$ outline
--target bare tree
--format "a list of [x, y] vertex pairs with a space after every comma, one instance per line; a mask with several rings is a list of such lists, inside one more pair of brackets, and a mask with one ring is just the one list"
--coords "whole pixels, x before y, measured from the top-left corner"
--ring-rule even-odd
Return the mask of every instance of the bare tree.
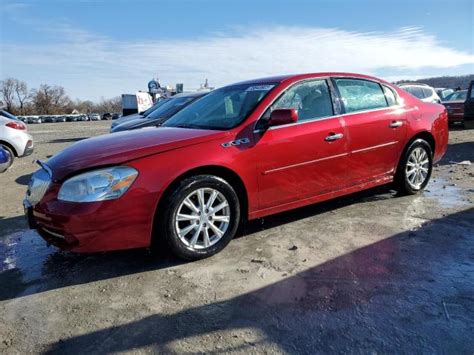
[[14, 110], [15, 98], [15, 94], [14, 90], [15, 84], [15, 79], [11, 78], [9, 78], [0, 82], [0, 92], [2, 99], [3, 103], [6, 107], [7, 111], [11, 112]]
[[19, 79], [14, 79], [14, 89], [19, 106], [19, 111], [20, 115], [26, 114], [25, 113], [25, 105], [30, 96], [28, 91], [27, 84], [23, 81], [17, 80]]
[[101, 102], [96, 105], [95, 106], [95, 111], [97, 112], [104, 113], [108, 112], [109, 113], [120, 112], [122, 108], [121, 97], [119, 96], [120, 97], [116, 97], [109, 99], [107, 99], [101, 98]]
[[42, 84], [37, 90], [34, 90], [32, 100], [36, 110], [37, 114], [51, 114], [70, 113], [67, 111], [72, 111], [72, 103], [70, 99], [66, 94], [64, 88], [60, 86], [50, 86], [46, 84]]

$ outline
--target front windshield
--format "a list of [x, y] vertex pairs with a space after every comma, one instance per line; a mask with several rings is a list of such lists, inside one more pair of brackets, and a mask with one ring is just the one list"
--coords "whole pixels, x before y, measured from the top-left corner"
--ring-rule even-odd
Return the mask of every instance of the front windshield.
[[147, 116], [157, 109], [170, 100], [170, 98], [166, 98], [160, 100], [154, 105], [146, 110], [139, 114], [145, 117]]
[[467, 91], [456, 91], [445, 98], [446, 101], [453, 101], [462, 100], [466, 100], [467, 96]]
[[168, 118], [172, 116], [198, 98], [197, 96], [185, 96], [183, 97], [176, 97], [172, 98], [150, 114], [145, 119], [164, 119]]
[[234, 85], [215, 90], [210, 93], [195, 103], [182, 110], [165, 123], [164, 126], [223, 130], [229, 129], [234, 127], [241, 123], [255, 108], [276, 84], [244, 84]]

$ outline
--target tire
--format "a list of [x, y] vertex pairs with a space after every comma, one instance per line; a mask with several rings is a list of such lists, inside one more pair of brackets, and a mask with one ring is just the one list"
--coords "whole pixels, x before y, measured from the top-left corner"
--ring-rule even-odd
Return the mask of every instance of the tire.
[[[158, 230], [160, 241], [165, 241], [175, 256], [188, 260], [196, 260], [209, 257], [221, 251], [235, 236], [240, 222], [240, 205], [238, 197], [231, 185], [222, 178], [211, 175], [200, 175], [183, 179], [162, 205], [167, 207], [162, 211], [158, 211]], [[214, 197], [210, 210], [205, 207]], [[204, 199], [204, 204], [199, 202]], [[180, 216], [178, 221], [178, 213]]]
[[428, 142], [422, 139], [417, 139], [411, 143], [404, 152], [398, 166], [395, 178], [395, 188], [401, 195], [411, 195], [416, 194], [424, 189], [428, 183], [431, 176], [433, 164], [433, 155], [431, 147]]
[[15, 155], [11, 148], [6, 145], [2, 144], [0, 144], [9, 154], [10, 156], [10, 160], [6, 167], [5, 171], [9, 169], [13, 164], [15, 157]]

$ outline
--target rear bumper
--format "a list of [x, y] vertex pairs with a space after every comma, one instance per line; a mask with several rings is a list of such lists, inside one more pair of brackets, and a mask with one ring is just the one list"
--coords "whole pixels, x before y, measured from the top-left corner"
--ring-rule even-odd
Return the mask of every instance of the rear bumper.
[[22, 157], [30, 155], [33, 153], [34, 149], [33, 141], [31, 140], [29, 140], [26, 145]]

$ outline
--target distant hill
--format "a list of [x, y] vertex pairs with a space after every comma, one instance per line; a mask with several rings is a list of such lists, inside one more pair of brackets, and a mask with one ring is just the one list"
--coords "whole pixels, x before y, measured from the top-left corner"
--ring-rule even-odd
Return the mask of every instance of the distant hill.
[[469, 75], [459, 76], [445, 76], [428, 78], [415, 80], [405, 80], [397, 81], [396, 84], [403, 83], [411, 82], [416, 83], [423, 83], [431, 86], [432, 87], [454, 88], [461, 87], [461, 89], [467, 89], [470, 82], [474, 80], [474, 73]]

